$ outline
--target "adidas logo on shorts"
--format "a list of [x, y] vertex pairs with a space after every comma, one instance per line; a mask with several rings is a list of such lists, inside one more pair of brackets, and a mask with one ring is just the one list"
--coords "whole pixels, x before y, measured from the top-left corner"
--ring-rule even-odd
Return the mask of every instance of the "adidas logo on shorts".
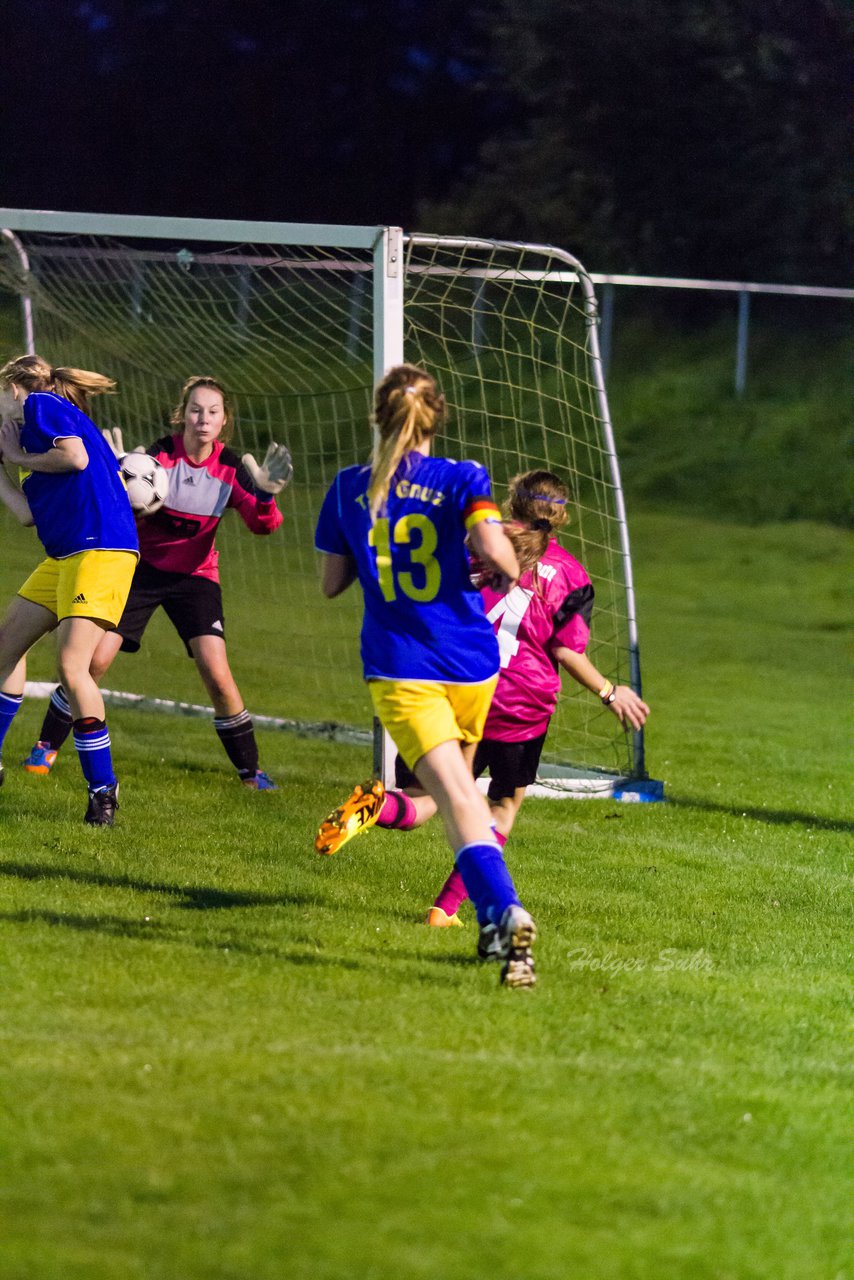
[[86, 603], [85, 595], [81, 593], [76, 596], [72, 601], [73, 605]]

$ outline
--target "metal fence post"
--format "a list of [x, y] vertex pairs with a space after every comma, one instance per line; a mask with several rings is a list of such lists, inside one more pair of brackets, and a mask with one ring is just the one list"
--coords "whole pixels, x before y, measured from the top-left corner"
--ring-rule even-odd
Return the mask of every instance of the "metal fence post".
[[615, 292], [613, 283], [606, 283], [602, 290], [602, 304], [600, 316], [600, 351], [603, 374], [607, 377], [611, 356]]
[[747, 357], [749, 322], [750, 296], [747, 290], [743, 289], [739, 292], [738, 305], [738, 317], [735, 380], [735, 392], [737, 396], [743, 396], [746, 385]]

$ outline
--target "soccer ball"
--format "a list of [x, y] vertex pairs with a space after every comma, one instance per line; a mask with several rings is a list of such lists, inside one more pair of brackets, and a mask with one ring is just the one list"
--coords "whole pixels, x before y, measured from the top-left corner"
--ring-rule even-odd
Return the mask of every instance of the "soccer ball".
[[128, 453], [121, 459], [120, 470], [128, 495], [131, 507], [135, 514], [146, 517], [157, 511], [163, 504], [167, 496], [169, 479], [167, 470], [153, 457], [144, 453]]

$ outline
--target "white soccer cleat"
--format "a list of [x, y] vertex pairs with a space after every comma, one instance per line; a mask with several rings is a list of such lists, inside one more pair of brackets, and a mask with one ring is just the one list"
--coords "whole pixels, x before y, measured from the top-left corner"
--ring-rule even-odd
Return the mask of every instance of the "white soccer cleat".
[[536, 984], [535, 966], [531, 950], [537, 935], [535, 922], [528, 912], [519, 905], [512, 905], [505, 911], [498, 929], [498, 936], [503, 962], [500, 975], [501, 984], [513, 988], [529, 988]]

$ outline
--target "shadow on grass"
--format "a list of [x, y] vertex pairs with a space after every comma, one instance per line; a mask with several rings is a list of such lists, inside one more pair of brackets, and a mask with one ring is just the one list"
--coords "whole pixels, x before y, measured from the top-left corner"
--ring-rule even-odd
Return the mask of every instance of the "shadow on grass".
[[202, 939], [155, 921], [133, 920], [110, 915], [85, 916], [38, 910], [24, 910], [18, 912], [0, 913], [0, 923], [17, 924], [41, 924], [81, 932], [88, 932], [135, 941], [148, 941], [189, 946], [197, 949], [261, 957], [299, 966], [313, 966], [355, 970], [364, 967], [359, 961], [343, 956], [288, 952], [273, 946], [252, 945], [229, 938], [221, 940]]
[[319, 899], [301, 895], [276, 895], [216, 889], [210, 886], [185, 886], [146, 882], [125, 876], [113, 876], [64, 867], [36, 864], [30, 865], [0, 861], [0, 875], [26, 880], [57, 879], [103, 887], [131, 889], [135, 891], [162, 894], [178, 900], [177, 905], [183, 909], [203, 911], [260, 906], [302, 906], [319, 905]]
[[[370, 943], [363, 943], [360, 947], [360, 954], [366, 957], [372, 957], [378, 962], [390, 961], [404, 963], [432, 965], [447, 967], [482, 967], [485, 962], [479, 958], [474, 950], [476, 939], [473, 934], [471, 950], [463, 952], [458, 949], [439, 952], [430, 952], [419, 949], [393, 945], [374, 945]], [[459, 941], [455, 938], [447, 940], [450, 946], [456, 945]]]
[[423, 955], [418, 958], [430, 964], [443, 966], [464, 967], [483, 967], [484, 963], [474, 952], [464, 955], [458, 952], [445, 954]]
[[817, 830], [839, 832], [844, 834], [854, 832], [854, 823], [840, 819], [834, 819], [788, 810], [776, 810], [736, 805], [727, 805], [712, 801], [694, 798], [668, 795], [667, 802], [669, 806], [746, 818], [774, 825], [800, 825]]

